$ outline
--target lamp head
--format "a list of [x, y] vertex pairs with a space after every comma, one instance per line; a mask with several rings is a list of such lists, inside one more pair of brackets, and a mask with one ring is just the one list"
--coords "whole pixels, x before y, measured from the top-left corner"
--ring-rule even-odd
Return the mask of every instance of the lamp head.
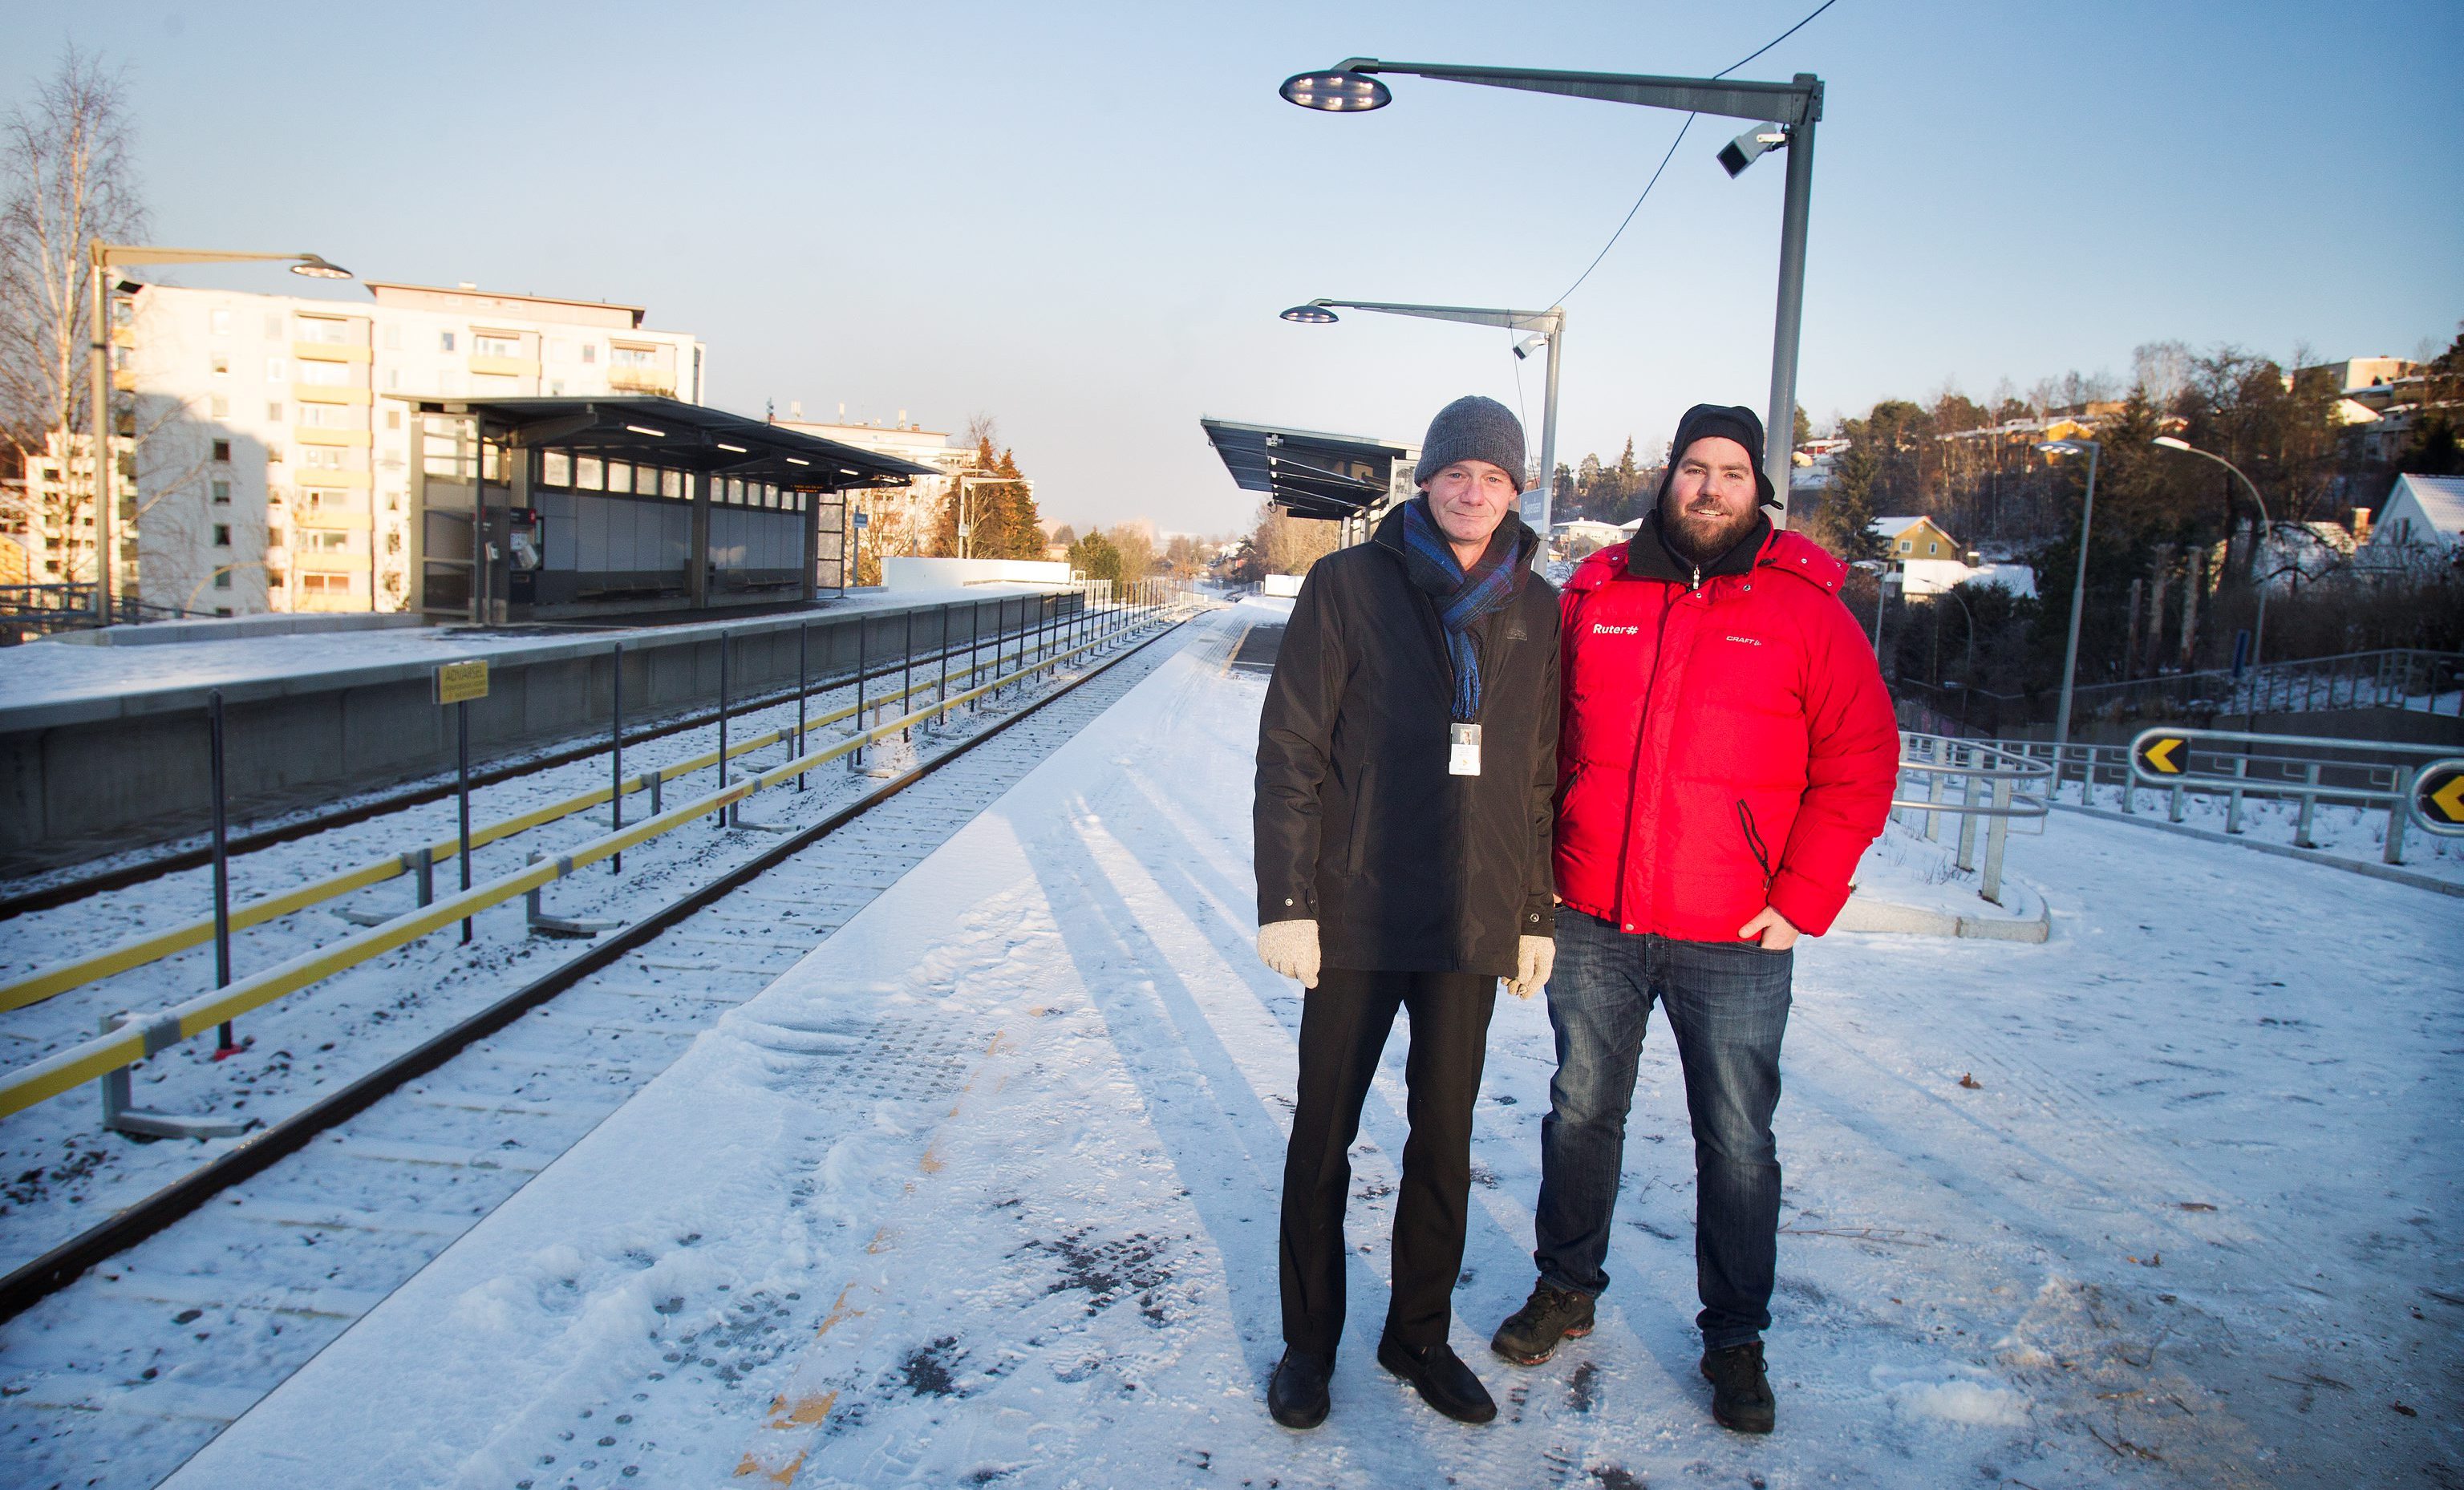
[[2195, 452], [2193, 448], [2185, 441], [2173, 436], [2162, 435], [2153, 438], [2151, 443], [2156, 446], [2179, 451]]
[[1764, 153], [1788, 142], [1786, 126], [1776, 123], [1763, 123], [1740, 135], [1720, 149], [1717, 158], [1728, 175], [1733, 178], [1740, 174]]
[[2061, 439], [2035, 443], [2034, 449], [2040, 453], [2051, 454], [2080, 454], [2088, 452], [2098, 442], [2073, 439]]
[[1511, 349], [1516, 360], [1526, 360], [1533, 352], [1548, 344], [1549, 337], [1544, 333], [1535, 333], [1518, 341]]
[[298, 256], [298, 261], [291, 266], [291, 272], [304, 276], [327, 279], [348, 279], [354, 277], [350, 272], [313, 253], [305, 253]]
[[1287, 101], [1306, 108], [1329, 112], [1363, 112], [1382, 107], [1392, 101], [1392, 93], [1380, 80], [1365, 73], [1338, 69], [1295, 75], [1282, 83], [1278, 94]]
[[1334, 312], [1321, 305], [1312, 303], [1291, 307], [1281, 313], [1281, 318], [1299, 324], [1317, 325], [1336, 323], [1340, 318]]

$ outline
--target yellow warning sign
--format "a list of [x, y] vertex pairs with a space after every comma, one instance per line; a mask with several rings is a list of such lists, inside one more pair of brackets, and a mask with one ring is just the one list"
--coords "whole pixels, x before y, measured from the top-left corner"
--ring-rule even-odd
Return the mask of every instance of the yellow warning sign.
[[469, 660], [439, 665], [435, 674], [436, 702], [440, 705], [458, 704], [486, 697], [489, 692], [488, 663], [484, 660]]
[[2440, 761], [2424, 770], [2416, 781], [2414, 788], [2416, 809], [2427, 823], [2439, 828], [2464, 828], [2464, 762]]
[[2160, 735], [2145, 741], [2139, 751], [2143, 769], [2151, 774], [2162, 775], [2180, 775], [2186, 770], [2188, 739], [2178, 735]]

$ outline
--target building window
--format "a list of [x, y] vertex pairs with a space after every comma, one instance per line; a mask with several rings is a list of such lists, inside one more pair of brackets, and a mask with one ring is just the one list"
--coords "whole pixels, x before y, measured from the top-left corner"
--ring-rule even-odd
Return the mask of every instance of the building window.
[[401, 375], [399, 370], [388, 368], [385, 374], [385, 387], [387, 391], [398, 391], [401, 385]]
[[344, 458], [347, 452], [341, 448], [336, 447], [307, 446], [300, 449], [300, 463], [308, 469], [339, 471], [346, 469]]
[[303, 362], [297, 366], [299, 383], [311, 386], [339, 387], [349, 386], [353, 381], [349, 364], [319, 362]]
[[673, 470], [663, 470], [661, 473], [661, 494], [671, 499], [682, 498], [685, 493], [684, 472]]
[[548, 391], [551, 396], [561, 396], [565, 390], [565, 384], [562, 379], [550, 380]]
[[456, 334], [451, 331], [440, 332], [439, 344], [439, 350], [448, 353], [455, 352], [457, 348]]
[[1912, 553], [1913, 540], [1907, 539], [1902, 539], [1898, 545], [1899, 552], [1905, 554]]
[[228, 464], [231, 457], [231, 442], [227, 439], [216, 439], [211, 442], [210, 452], [211, 461]]
[[612, 493], [631, 493], [632, 488], [632, 469], [629, 463], [611, 461], [605, 465], [605, 489]]
[[228, 336], [231, 329], [231, 312], [227, 309], [217, 309], [209, 312], [209, 325], [211, 333], [216, 336]]
[[610, 346], [610, 364], [617, 367], [645, 368], [654, 367], [657, 362], [657, 349], [653, 347], [632, 346], [617, 343]]
[[1939, 546], [1938, 542], [1929, 541], [1928, 546], [1928, 551], [1929, 555], [1938, 554], [1939, 550]]
[[389, 430], [400, 430], [403, 427], [403, 418], [402, 411], [397, 408], [385, 410], [385, 427]]
[[579, 490], [601, 491], [604, 483], [604, 474], [601, 459], [594, 457], [577, 457], [575, 462], [574, 484]]
[[231, 500], [231, 483], [227, 479], [218, 479], [209, 481], [210, 497], [211, 503], [227, 505]]
[[266, 367], [266, 378], [269, 383], [279, 383], [286, 381], [286, 366], [285, 360], [280, 358], [268, 358]]
[[386, 350], [400, 350], [402, 346], [401, 326], [393, 324], [389, 324], [384, 328], [384, 344]]
[[230, 359], [227, 354], [218, 352], [211, 355], [210, 362], [210, 372], [216, 376], [227, 376], [230, 371]]
[[231, 529], [229, 524], [216, 523], [212, 527], [212, 546], [219, 548], [229, 548], [231, 544]]
[[309, 427], [355, 429], [362, 426], [363, 420], [356, 406], [302, 403], [297, 409], [298, 426]]
[[230, 415], [230, 402], [228, 396], [217, 394], [209, 398], [209, 416], [216, 419], [227, 419]]
[[317, 551], [335, 552], [346, 550], [348, 543], [348, 534], [341, 530], [302, 530], [298, 536], [300, 546], [304, 549]]
[[266, 406], [266, 417], [269, 423], [278, 424], [282, 421], [284, 413], [284, 405], [277, 401], [269, 401]]
[[572, 459], [568, 452], [561, 450], [548, 450], [541, 453], [540, 482], [544, 485], [554, 487], [565, 487], [572, 484]]
[[580, 348], [581, 356], [581, 362], [585, 364], [596, 364], [598, 358], [598, 344], [594, 342], [583, 342]]
[[217, 568], [213, 576], [212, 588], [219, 590], [227, 590], [231, 588], [231, 570], [227, 568]]
[[516, 359], [520, 356], [519, 337], [497, 334], [486, 334], [473, 332], [472, 355], [478, 357]]
[[320, 344], [344, 345], [348, 340], [348, 327], [345, 321], [336, 318], [318, 317], [300, 317], [296, 323], [295, 340], [301, 341]]

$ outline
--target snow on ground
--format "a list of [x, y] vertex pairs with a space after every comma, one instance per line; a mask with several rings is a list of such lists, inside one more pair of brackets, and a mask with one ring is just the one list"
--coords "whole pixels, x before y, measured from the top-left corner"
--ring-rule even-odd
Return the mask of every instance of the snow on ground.
[[[593, 646], [639, 638], [673, 640], [683, 625], [608, 626], [573, 622], [505, 628], [455, 625], [231, 638], [153, 645], [104, 646], [55, 640], [0, 649], [0, 710], [181, 688], [200, 688], [483, 657], [501, 665], [527, 652], [566, 648], [585, 639]], [[1033, 586], [991, 585], [956, 590], [866, 591], [827, 601], [806, 615], [817, 624], [867, 609], [1052, 593]], [[747, 624], [782, 620], [775, 614], [745, 618]], [[722, 619], [709, 619], [691, 624], [718, 627]]]
[[[2311, 847], [2331, 857], [2370, 865], [2383, 865], [2389, 810], [2322, 803], [2316, 808], [2310, 828]], [[2410, 822], [2403, 834], [2401, 869], [2464, 886], [2464, 838], [2436, 836]], [[2293, 846], [2299, 822], [2298, 801], [2252, 797], [2244, 800], [2239, 835], [2252, 842]], [[2183, 825], [2219, 833], [2226, 830], [2230, 800], [2223, 795], [2185, 793]], [[2144, 787], [2135, 794], [2138, 820], [2167, 822], [2168, 792]], [[2121, 817], [2121, 787], [2103, 782], [2095, 791], [2092, 807]], [[2078, 802], [2076, 784], [2066, 784], [2060, 800], [2066, 804]]]
[[2464, 1356], [2457, 917], [2441, 895], [2122, 825], [2065, 816], [2013, 855], [2054, 910], [2047, 945], [1838, 934], [1804, 951], [1779, 1125], [1787, 1180], [1771, 1356], [1781, 1431], [1754, 1440], [1713, 1428], [1695, 1364], [1689, 1147], [1665, 1028], [1647, 1042], [1599, 1329], [1528, 1371], [1487, 1354], [1486, 1334], [1524, 1296], [1551, 1044], [1541, 1004], [1502, 1000], [1479, 1114], [1473, 1213], [1454, 1343], [1501, 1396], [1501, 1421], [1471, 1429], [1440, 1419], [1373, 1364], [1403, 1101], [1398, 1028], [1355, 1150], [1353, 1309], [1328, 1425], [1305, 1435], [1273, 1427], [1261, 1399], [1278, 1344], [1274, 1228], [1301, 992], [1255, 962], [1246, 818], [1259, 683], [1224, 668], [1235, 611], [850, 922], [206, 1450], [170, 1484], [206, 1485], [2028, 1485], [2456, 1484], [2464, 1458], [2456, 1386]]

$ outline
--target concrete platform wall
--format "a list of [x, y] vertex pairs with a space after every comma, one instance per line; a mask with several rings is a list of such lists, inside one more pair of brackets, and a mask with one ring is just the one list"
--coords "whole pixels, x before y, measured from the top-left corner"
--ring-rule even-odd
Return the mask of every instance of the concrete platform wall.
[[[0, 717], [0, 877], [21, 876], [209, 831], [211, 807], [207, 689], [182, 688], [120, 698], [108, 716], [62, 719], [33, 710]], [[396, 665], [318, 676], [245, 682], [225, 687], [226, 756], [231, 828], [454, 770], [454, 710], [434, 704], [431, 667]], [[792, 686], [798, 673], [798, 630], [807, 631], [810, 677], [851, 676], [861, 650], [869, 668], [967, 643], [973, 611], [987, 636], [1034, 623], [1039, 599], [1018, 594], [979, 602], [870, 607], [855, 613], [808, 612], [627, 635], [623, 642], [625, 716], [630, 729], [716, 706], [721, 645], [731, 646], [730, 696], [738, 700]], [[616, 654], [612, 641], [559, 638], [537, 649], [491, 659], [491, 693], [469, 706], [473, 771], [514, 756], [607, 736]], [[1077, 596], [1054, 597], [1060, 614], [1075, 614]]]

